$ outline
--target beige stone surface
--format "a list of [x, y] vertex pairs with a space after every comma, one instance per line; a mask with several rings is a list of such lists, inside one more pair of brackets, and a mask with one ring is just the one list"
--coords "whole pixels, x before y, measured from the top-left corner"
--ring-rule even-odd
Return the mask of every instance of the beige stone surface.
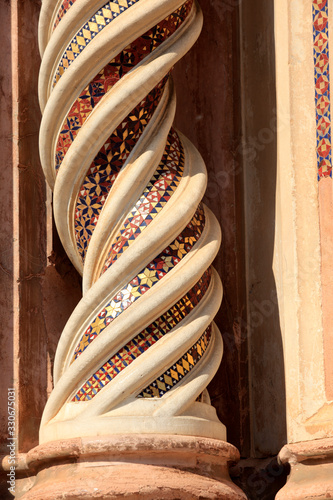
[[[326, 392], [328, 371], [326, 354], [332, 351], [332, 340], [326, 335], [324, 327], [323, 304], [327, 297], [327, 288], [322, 284], [332, 279], [325, 273], [330, 272], [323, 262], [319, 204], [321, 185], [317, 179], [316, 138], [316, 124], [313, 57], [312, 2], [277, 0], [275, 4], [275, 25], [278, 137], [277, 211], [274, 263], [274, 270], [277, 286], [285, 365], [287, 428], [289, 443], [329, 437], [333, 436], [333, 408], [330, 402], [330, 395]], [[289, 123], [283, 123], [282, 118], [289, 114]], [[332, 13], [328, 22], [333, 23]]]
[[325, 387], [327, 399], [333, 401], [333, 312], [332, 308], [333, 298], [333, 265], [332, 261], [333, 237], [333, 231], [331, 222], [333, 217], [333, 189], [332, 178], [327, 178], [321, 179], [319, 187], [319, 204], [320, 220], [321, 242], [321, 253], [322, 293], [323, 324], [324, 342]]

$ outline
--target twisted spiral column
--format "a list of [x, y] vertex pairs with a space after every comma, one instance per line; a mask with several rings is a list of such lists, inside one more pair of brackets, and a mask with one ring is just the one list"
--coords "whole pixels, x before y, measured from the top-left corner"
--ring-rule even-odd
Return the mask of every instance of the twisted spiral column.
[[183, 434], [225, 439], [225, 426], [218, 421], [205, 388], [217, 370], [222, 356], [222, 340], [213, 319], [219, 307], [222, 295], [220, 279], [211, 264], [220, 246], [220, 229], [212, 213], [201, 202], [206, 186], [206, 170], [200, 155], [189, 141], [172, 127], [175, 110], [175, 94], [170, 73], [174, 65], [191, 47], [200, 33], [203, 17], [195, 0], [64, 0], [44, 0], [40, 20], [40, 47], [42, 58], [39, 87], [40, 102], [43, 114], [40, 136], [40, 154], [47, 181], [54, 192], [54, 213], [59, 234], [66, 251], [83, 278], [83, 297], [65, 327], [57, 349], [54, 370], [54, 389], [45, 408], [41, 425], [41, 442], [70, 437], [126, 433]]

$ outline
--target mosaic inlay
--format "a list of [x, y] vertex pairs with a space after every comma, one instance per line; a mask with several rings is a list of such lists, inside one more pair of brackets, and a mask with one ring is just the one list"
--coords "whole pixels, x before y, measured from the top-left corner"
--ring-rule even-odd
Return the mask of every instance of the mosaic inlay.
[[128, 343], [115, 355], [106, 362], [81, 388], [73, 398], [72, 401], [86, 401], [91, 399], [127, 366], [161, 338], [169, 332], [187, 316], [199, 303], [205, 294], [209, 286], [211, 277], [211, 269], [208, 269], [194, 286], [174, 305], [165, 313], [157, 319], [138, 335]]
[[160, 398], [176, 385], [179, 382], [189, 373], [203, 356], [208, 347], [211, 336], [211, 324], [199, 339], [188, 351], [185, 355], [178, 359], [178, 361], [142, 391], [137, 397], [140, 398], [151, 398], [155, 397]]
[[101, 70], [85, 89], [81, 93], [72, 106], [62, 126], [57, 143], [55, 168], [58, 170], [65, 155], [81, 127], [92, 111], [104, 96], [113, 86], [116, 83], [151, 52], [155, 50], [162, 43], [175, 32], [184, 21], [190, 11], [193, 0], [190, 0], [161, 22], [134, 41]]
[[200, 204], [195, 214], [190, 222], [174, 241], [155, 258], [136, 276], [123, 289], [119, 291], [103, 309], [99, 313], [84, 333], [79, 343], [74, 352], [73, 361], [77, 358], [100, 333], [116, 318], [133, 303], [157, 283], [184, 258], [199, 239], [204, 228], [205, 222], [204, 210]]
[[69, 9], [75, 2], [77, 0], [64, 0], [61, 5], [60, 9], [58, 11], [55, 22], [53, 28], [54, 30], [60, 21]]
[[165, 150], [161, 161], [151, 180], [149, 182], [142, 195], [127, 217], [120, 230], [108, 254], [102, 273], [115, 262], [125, 249], [129, 247], [132, 243], [152, 221], [163, 208], [177, 188], [183, 173], [184, 165], [184, 154], [182, 145], [176, 132], [172, 129], [169, 134]]
[[75, 235], [78, 251], [84, 261], [89, 242], [103, 206], [119, 172], [152, 116], [157, 106], [163, 91], [165, 80], [162, 81], [127, 117], [117, 128], [110, 137], [93, 161], [80, 189], [75, 210]]
[[[61, 58], [53, 79], [53, 87], [55, 86], [65, 71], [91, 41], [99, 33], [113, 20], [140, 0], [115, 0], [105, 4], [81, 29], [70, 42]], [[140, 41], [145, 39], [148, 35], [151, 40], [149, 50], [145, 55], [151, 52], [176, 30], [179, 25], [178, 19], [183, 22], [185, 17], [190, 10], [194, 0], [188, 0], [184, 5], [152, 29], [139, 38]], [[65, 13], [69, 9], [66, 9], [63, 13], [58, 22]], [[135, 45], [139, 46], [137, 40]], [[132, 52], [136, 55], [136, 51]]]
[[53, 86], [55, 86], [65, 71], [72, 63], [82, 51], [95, 37], [99, 33], [113, 20], [140, 0], [113, 0], [115, 1], [108, 2], [89, 19], [71, 41], [67, 47], [61, 58], [53, 80]]
[[[102, 208], [119, 172], [152, 116], [160, 100], [166, 80], [166, 78], [154, 89], [148, 95], [127, 117], [117, 128], [104, 145], [92, 163], [79, 192], [75, 213], [75, 237], [78, 251], [83, 261], [93, 232]], [[84, 122], [103, 97], [120, 79], [177, 30], [190, 12], [194, 0], [189, 0], [165, 19], [134, 41], [127, 47], [102, 70], [82, 92], [71, 108], [60, 132], [56, 147], [56, 155], [55, 168], [59, 169], [64, 157]], [[155, 205], [151, 217], [147, 216], [140, 226], [136, 228], [134, 239], [161, 209], [176, 187], [183, 168], [181, 160], [179, 172], [175, 172], [174, 163], [176, 152], [169, 151], [177, 146], [170, 146], [170, 139], [168, 141], [161, 165], [152, 180], [154, 186], [149, 194], [151, 186], [147, 187], [141, 198], [146, 196], [150, 197]], [[160, 200], [154, 201], [160, 196], [161, 188], [158, 193], [155, 188], [159, 182], [161, 186], [168, 181], [168, 174], [172, 178]], [[133, 238], [128, 238], [126, 244], [122, 245], [122, 250], [116, 254], [120, 253], [129, 245]], [[171, 173], [164, 175], [162, 169], [167, 173], [167, 159]], [[140, 219], [131, 217], [135, 221]], [[124, 236], [120, 237], [124, 242]]]
[[313, 0], [312, 5], [313, 33], [315, 89], [316, 119], [317, 130], [316, 135], [316, 144], [318, 175], [318, 180], [324, 177], [332, 177], [331, 131], [330, 92], [329, 63], [329, 43], [328, 20], [328, 0]]

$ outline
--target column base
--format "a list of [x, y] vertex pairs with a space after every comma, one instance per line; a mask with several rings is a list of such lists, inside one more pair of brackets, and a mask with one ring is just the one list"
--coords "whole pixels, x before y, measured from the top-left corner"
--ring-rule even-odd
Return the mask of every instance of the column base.
[[289, 463], [291, 467], [291, 471], [286, 485], [281, 489], [276, 497], [276, 500], [309, 500], [314, 499], [318, 500], [330, 498], [333, 498], [333, 438], [329, 438], [292, 444], [284, 446], [280, 452], [279, 457], [280, 462], [284, 464]]
[[183, 436], [135, 435], [120, 435], [91, 438], [81, 438], [45, 443], [31, 450], [26, 456], [27, 467], [35, 477], [33, 486], [27, 492], [15, 497], [24, 500], [102, 499], [106, 500], [126, 497], [127, 500], [141, 499], [148, 500], [171, 499], [176, 500], [199, 499], [222, 499], [235, 500], [246, 499], [246, 495], [230, 480], [227, 464], [238, 461], [239, 457], [238, 449], [223, 441], [198, 437]]

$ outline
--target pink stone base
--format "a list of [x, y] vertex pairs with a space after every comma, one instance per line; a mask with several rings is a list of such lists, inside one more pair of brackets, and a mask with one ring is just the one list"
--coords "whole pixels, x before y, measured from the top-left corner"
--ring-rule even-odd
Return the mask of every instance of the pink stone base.
[[275, 500], [309, 500], [314, 499], [319, 500], [333, 498], [333, 438], [323, 439], [293, 444], [284, 446], [280, 452], [279, 459], [282, 463], [289, 463], [291, 467], [291, 471], [286, 486], [280, 490]]
[[227, 463], [239, 461], [238, 449], [223, 441], [197, 437], [183, 436], [136, 435], [122, 435], [97, 438], [82, 438], [46, 443], [31, 450], [26, 456], [26, 464], [35, 480], [31, 489], [21, 496], [22, 500], [109, 499], [119, 498], [152, 500], [167, 499], [179, 500], [196, 499], [246, 499], [245, 494], [230, 480]]

